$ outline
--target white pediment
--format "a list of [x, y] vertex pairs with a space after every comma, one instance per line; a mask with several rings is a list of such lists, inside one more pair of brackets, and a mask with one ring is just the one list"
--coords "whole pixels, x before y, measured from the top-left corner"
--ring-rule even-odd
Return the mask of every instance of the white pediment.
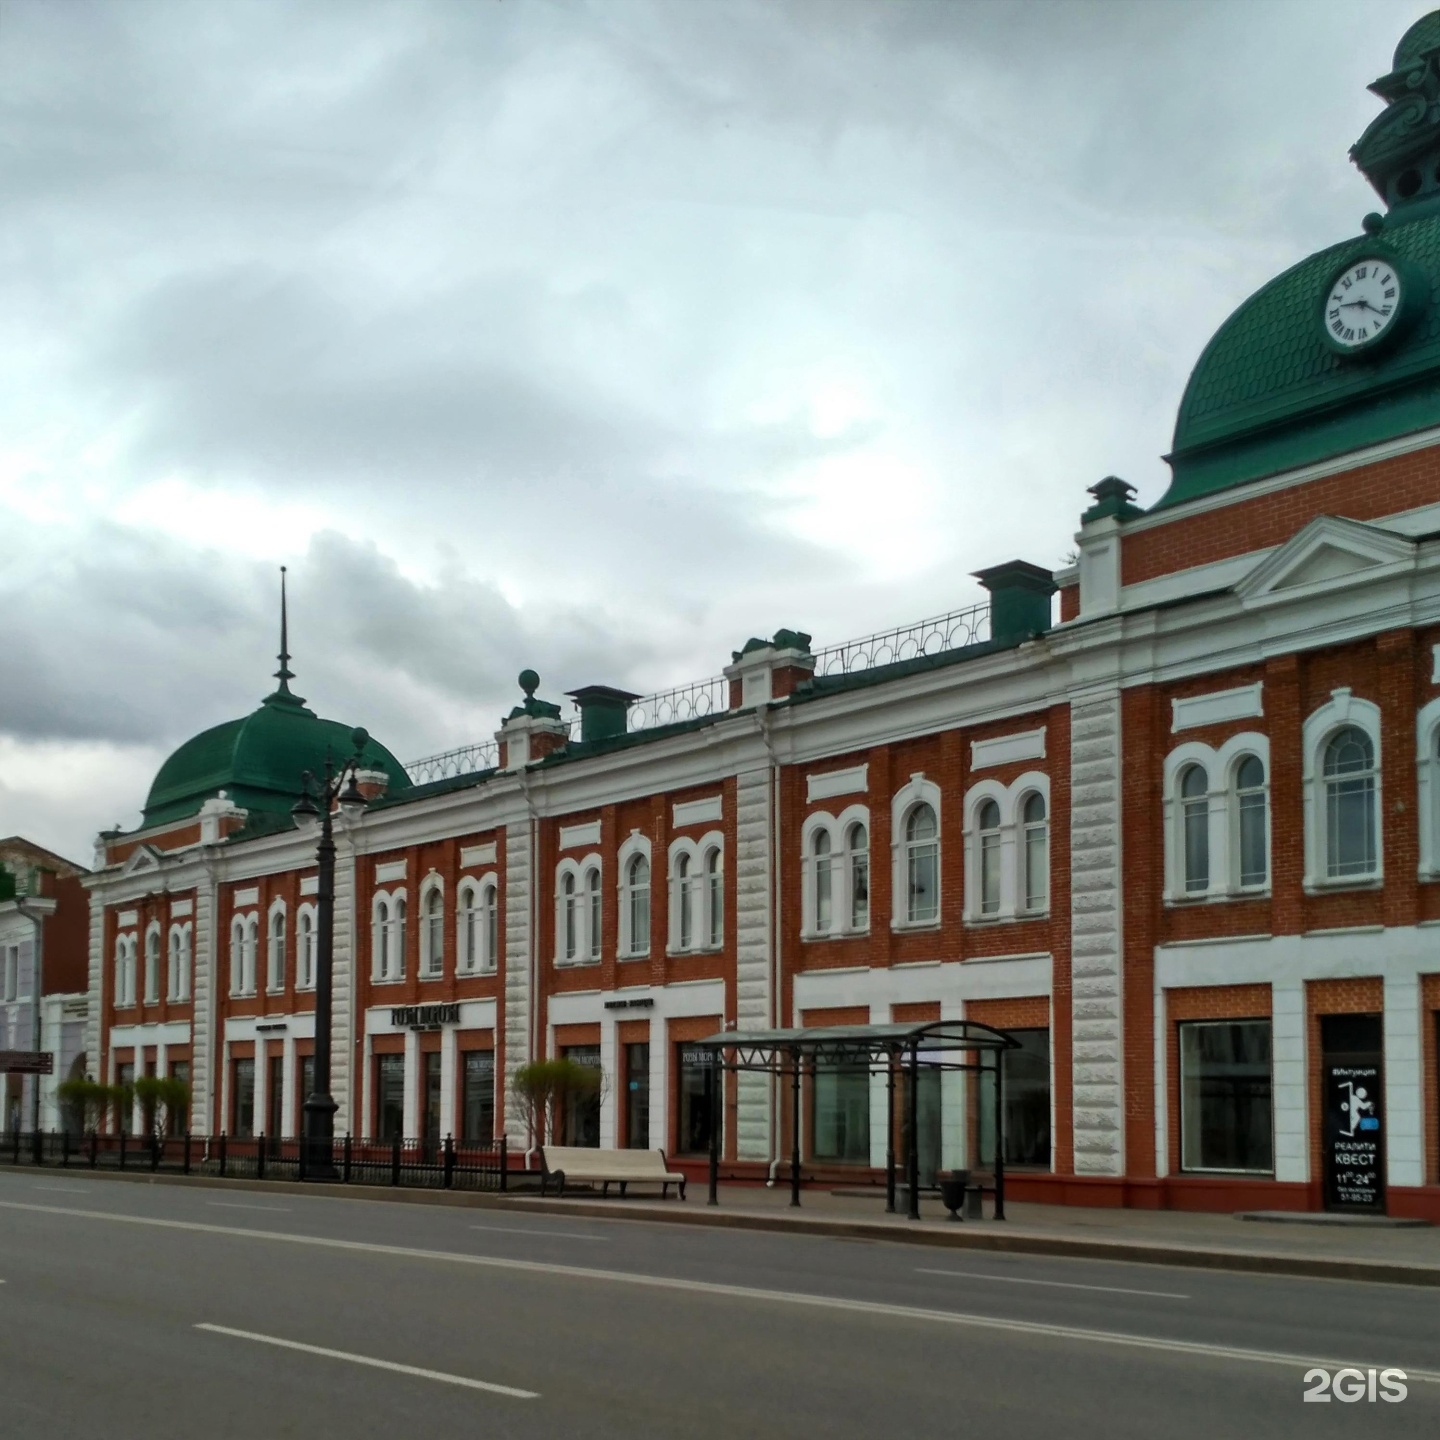
[[160, 852], [151, 845], [142, 844], [130, 855], [121, 867], [121, 875], [129, 876], [159, 869], [161, 862]]
[[1319, 592], [1409, 569], [1416, 563], [1417, 547], [1413, 540], [1361, 522], [1323, 515], [1310, 522], [1292, 538], [1274, 550], [1234, 587], [1237, 595], [1248, 604]]

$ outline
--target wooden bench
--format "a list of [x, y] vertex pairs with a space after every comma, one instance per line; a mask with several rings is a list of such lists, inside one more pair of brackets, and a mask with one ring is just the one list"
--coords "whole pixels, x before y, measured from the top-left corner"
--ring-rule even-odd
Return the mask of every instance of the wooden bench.
[[682, 1201], [686, 1198], [686, 1176], [670, 1169], [664, 1150], [623, 1149], [607, 1150], [584, 1147], [547, 1146], [541, 1148], [541, 1194], [545, 1193], [549, 1183], [555, 1182], [557, 1194], [563, 1195], [567, 1183], [601, 1184], [603, 1196], [608, 1196], [608, 1185], [616, 1182], [623, 1197], [630, 1183], [656, 1183], [662, 1186], [662, 1198], [667, 1198], [670, 1185], [677, 1185]]

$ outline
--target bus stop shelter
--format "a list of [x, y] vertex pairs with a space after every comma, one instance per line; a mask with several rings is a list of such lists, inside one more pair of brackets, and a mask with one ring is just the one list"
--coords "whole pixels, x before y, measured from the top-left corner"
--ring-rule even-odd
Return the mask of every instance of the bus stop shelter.
[[[994, 1174], [995, 1218], [1004, 1219], [1004, 1159], [1003, 1154], [1004, 1050], [1019, 1048], [1019, 1043], [1006, 1033], [972, 1020], [917, 1022], [745, 1031], [725, 1031], [692, 1044], [692, 1048], [710, 1052], [712, 1066], [721, 1073], [763, 1073], [779, 1084], [789, 1081], [791, 1106], [790, 1205], [800, 1206], [802, 1076], [822, 1065], [857, 1067], [886, 1075], [886, 1213], [895, 1213], [897, 1164], [895, 1087], [898, 1074], [907, 1075], [905, 1169], [909, 1219], [919, 1219], [918, 1077], [921, 1067], [993, 1076], [995, 1155]], [[711, 1085], [711, 1108], [708, 1205], [717, 1205], [723, 1084]]]

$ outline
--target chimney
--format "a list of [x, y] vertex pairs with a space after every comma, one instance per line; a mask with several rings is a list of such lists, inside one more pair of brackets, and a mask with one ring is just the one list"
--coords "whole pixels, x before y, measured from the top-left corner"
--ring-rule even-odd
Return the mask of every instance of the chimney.
[[627, 733], [628, 708], [632, 702], [639, 698], [637, 694], [605, 685], [590, 685], [567, 693], [580, 710], [581, 724], [580, 743], [588, 743], [622, 736]]
[[810, 634], [789, 629], [780, 629], [771, 640], [751, 638], [740, 651], [732, 652], [732, 664], [723, 671], [730, 684], [729, 709], [736, 710], [787, 698], [801, 683], [813, 677], [815, 660], [810, 648]]
[[1052, 623], [1052, 596], [1057, 588], [1051, 571], [1022, 560], [1014, 560], [972, 573], [991, 596], [991, 641], [1004, 643], [1018, 642], [1049, 629]]

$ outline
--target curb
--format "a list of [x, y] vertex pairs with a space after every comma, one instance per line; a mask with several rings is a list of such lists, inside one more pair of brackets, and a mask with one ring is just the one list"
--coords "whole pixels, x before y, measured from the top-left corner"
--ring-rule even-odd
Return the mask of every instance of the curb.
[[[632, 1223], [653, 1223], [873, 1241], [951, 1249], [1075, 1258], [1281, 1276], [1440, 1288], [1440, 1266], [1412, 1265], [1356, 1258], [1331, 1258], [1124, 1240], [1074, 1239], [1041, 1231], [973, 1229], [974, 1221], [953, 1226], [909, 1229], [898, 1223], [715, 1210], [676, 1200], [638, 1209], [632, 1201], [513, 1197], [484, 1192], [433, 1191], [377, 1186], [358, 1187], [310, 1182], [76, 1170], [76, 1176], [141, 1185], [162, 1185], [369, 1202], [414, 1204], [520, 1213], [579, 1216]], [[7, 1167], [0, 1173], [26, 1174], [26, 1167]], [[36, 1174], [66, 1173], [47, 1166]]]

